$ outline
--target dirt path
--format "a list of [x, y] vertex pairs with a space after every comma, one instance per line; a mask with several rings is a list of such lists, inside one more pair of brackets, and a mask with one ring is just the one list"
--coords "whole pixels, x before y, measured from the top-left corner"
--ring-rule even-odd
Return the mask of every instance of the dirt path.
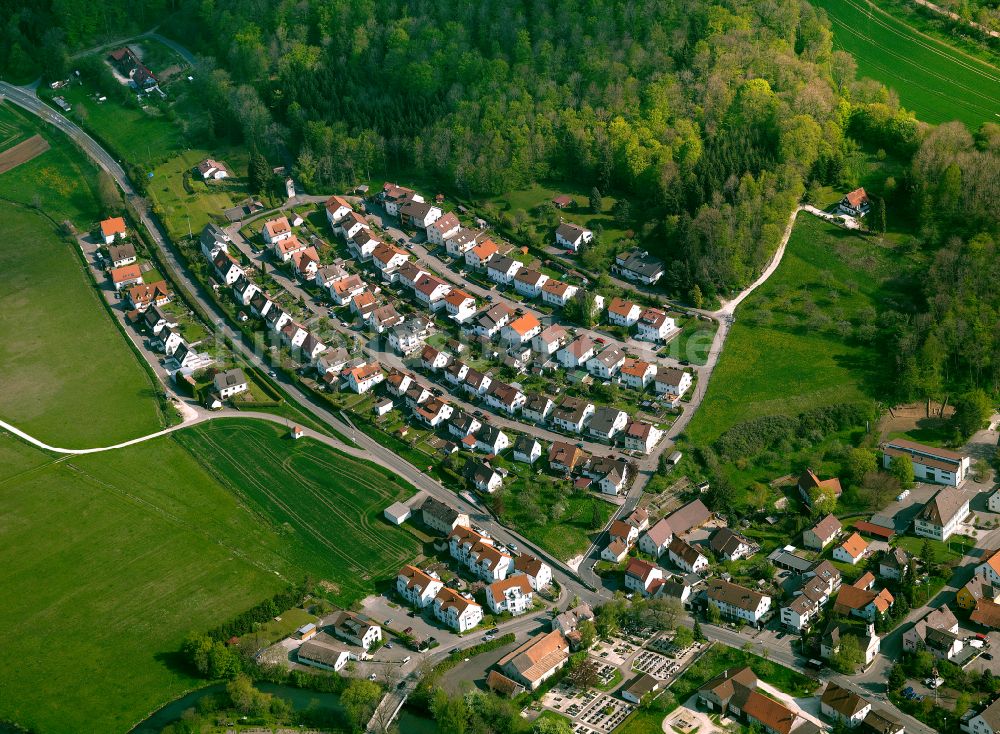
[[30, 138], [0, 153], [0, 175], [28, 161], [49, 150], [50, 144], [41, 136], [36, 134]]

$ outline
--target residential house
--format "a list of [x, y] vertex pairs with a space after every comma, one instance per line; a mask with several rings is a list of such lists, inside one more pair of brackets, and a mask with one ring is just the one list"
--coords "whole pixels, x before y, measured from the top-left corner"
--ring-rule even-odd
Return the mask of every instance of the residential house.
[[493, 380], [485, 396], [486, 404], [509, 415], [515, 415], [526, 402], [526, 397], [520, 389], [498, 380]]
[[639, 593], [644, 596], [652, 595], [663, 579], [663, 571], [656, 565], [640, 558], [631, 558], [625, 570], [624, 583], [626, 589]]
[[555, 630], [545, 634], [536, 635], [502, 658], [497, 664], [503, 674], [519, 683], [529, 690], [535, 690], [546, 680], [552, 676], [569, 661], [569, 644], [562, 632]]
[[557, 359], [562, 366], [567, 369], [574, 369], [582, 367], [594, 354], [595, 350], [595, 342], [589, 335], [581, 334], [568, 344], [557, 352]]
[[362, 215], [354, 211], [350, 211], [334, 224], [333, 231], [339, 235], [350, 245], [351, 240], [361, 231], [369, 229], [369, 225], [367, 219]]
[[502, 478], [494, 469], [487, 464], [477, 461], [471, 461], [466, 464], [465, 473], [465, 477], [477, 490], [488, 494], [492, 494], [502, 487]]
[[116, 291], [121, 291], [122, 288], [126, 288], [143, 282], [143, 278], [142, 273], [138, 264], [132, 264], [117, 268], [113, 268], [108, 271], [113, 286]]
[[413, 354], [421, 349], [425, 332], [424, 326], [416, 320], [401, 322], [388, 330], [388, 345], [399, 354], [406, 356]]
[[636, 249], [617, 254], [612, 265], [612, 272], [630, 281], [650, 285], [655, 284], [662, 276], [665, 271], [665, 267], [663, 261], [651, 256], [645, 251]]
[[433, 372], [437, 372], [447, 366], [450, 360], [450, 355], [430, 345], [425, 345], [421, 353], [421, 365], [423, 369]]
[[754, 544], [742, 535], [728, 528], [721, 528], [712, 535], [709, 545], [710, 549], [720, 558], [730, 561], [734, 561], [748, 557], [753, 554]]
[[585, 228], [570, 222], [563, 222], [557, 228], [555, 232], [555, 243], [557, 247], [561, 247], [573, 252], [578, 252], [581, 247], [589, 243], [593, 240], [593, 232]]
[[634, 545], [639, 535], [639, 530], [634, 526], [622, 520], [614, 520], [611, 524], [608, 531], [610, 541], [619, 540], [628, 547]]
[[544, 303], [558, 307], [564, 307], [569, 301], [579, 290], [577, 286], [571, 285], [555, 279], [550, 279], [542, 285], [542, 299]]
[[528, 579], [530, 586], [533, 590], [538, 591], [546, 588], [552, 583], [552, 574], [551, 567], [537, 558], [529, 554], [523, 553], [515, 558], [514, 567], [515, 574], [521, 574]]
[[625, 411], [609, 406], [601, 406], [596, 408], [587, 426], [588, 433], [593, 436], [610, 441], [625, 428], [629, 419], [628, 415]]
[[975, 714], [969, 719], [963, 723], [962, 730], [973, 734], [996, 734], [1000, 733], [1000, 698], [998, 698], [980, 712]]
[[637, 322], [638, 330], [636, 338], [654, 342], [665, 340], [670, 333], [676, 330], [675, 320], [662, 310], [648, 306], [643, 312]]
[[509, 307], [502, 303], [498, 303], [488, 307], [474, 317], [471, 323], [471, 330], [475, 335], [492, 339], [505, 326], [509, 323], [514, 313]]
[[693, 384], [693, 379], [689, 372], [673, 368], [669, 368], [657, 372], [655, 376], [655, 384], [654, 388], [657, 395], [664, 396], [671, 402], [676, 405]]
[[503, 431], [492, 425], [486, 424], [476, 434], [476, 449], [481, 452], [491, 455], [496, 455], [510, 446], [510, 439]]
[[434, 312], [445, 305], [444, 298], [451, 290], [451, 286], [447, 283], [431, 275], [424, 274], [415, 283], [413, 288], [414, 296], [418, 303]]
[[883, 467], [888, 468], [892, 459], [898, 455], [909, 459], [913, 467], [916, 480], [959, 487], [965, 480], [970, 468], [970, 457], [948, 450], [927, 446], [904, 439], [893, 439], [883, 444]]
[[197, 164], [195, 168], [203, 180], [220, 180], [230, 177], [231, 173], [225, 163], [207, 158]]
[[462, 227], [454, 234], [447, 238], [444, 243], [447, 254], [454, 258], [461, 258], [482, 240], [487, 239], [487, 232]]
[[151, 333], [155, 335], [159, 333], [164, 327], [176, 328], [178, 323], [172, 322], [168, 316], [161, 311], [158, 306], [152, 305], [145, 310], [142, 314], [142, 322]]
[[718, 578], [713, 578], [708, 580], [707, 597], [708, 603], [716, 607], [724, 618], [731, 619], [741, 619], [750, 624], [759, 626], [771, 608], [771, 597], [767, 595]]
[[835, 539], [842, 529], [840, 521], [832, 514], [828, 514], [813, 527], [803, 531], [803, 545], [807, 548], [817, 550], [821, 550]]
[[898, 548], [890, 548], [884, 551], [879, 561], [879, 576], [897, 581], [901, 580], [907, 575], [910, 565], [910, 557], [904, 549]]
[[108, 258], [113, 268], [117, 268], [137, 262], [137, 256], [134, 246], [130, 243], [124, 242], [117, 245], [112, 244], [108, 246]]
[[368, 312], [364, 318], [366, 326], [371, 330], [377, 334], [381, 334], [401, 324], [405, 321], [404, 317], [398, 313], [393, 305], [388, 304], [386, 305], [377, 307]]
[[625, 522], [635, 528], [641, 533], [649, 528], [649, 514], [644, 508], [637, 508], [625, 518]]
[[631, 388], [638, 390], [644, 390], [656, 377], [658, 373], [658, 369], [656, 365], [642, 360], [630, 358], [626, 358], [624, 361], [620, 371], [620, 379], [622, 383]]
[[872, 709], [866, 716], [863, 721], [859, 730], [860, 734], [904, 734], [905, 730], [904, 724], [897, 719], [892, 715], [880, 709]]
[[906, 653], [927, 650], [939, 657], [950, 660], [954, 655], [954, 640], [960, 641], [958, 620], [946, 605], [929, 611], [910, 628], [903, 633], [903, 649]]
[[406, 565], [398, 572], [396, 588], [399, 594], [406, 602], [418, 608], [422, 609], [432, 604], [435, 597], [444, 585], [436, 573], [427, 573], [411, 565]]
[[444, 377], [447, 381], [453, 385], [457, 386], [463, 384], [470, 369], [467, 364], [459, 360], [455, 360], [446, 365]]
[[536, 270], [529, 268], [522, 268], [515, 274], [514, 281], [514, 288], [517, 293], [528, 298], [535, 298], [541, 295], [544, 284], [549, 280], [549, 276]]
[[365, 393], [384, 380], [384, 374], [378, 362], [370, 362], [349, 370], [346, 377], [348, 387], [356, 393], [361, 394]]
[[213, 262], [213, 267], [220, 281], [227, 286], [231, 286], [242, 277], [245, 277], [245, 273], [235, 259], [227, 253], [220, 251]]
[[575, 203], [572, 197], [567, 195], [558, 195], [551, 199], [551, 204], [557, 209], [564, 209], [574, 205]]
[[565, 343], [568, 333], [564, 326], [557, 324], [551, 324], [532, 339], [532, 348], [544, 357], [549, 357], [554, 353]]
[[708, 568], [709, 562], [706, 556], [705, 556], [694, 547], [679, 537], [674, 537], [668, 547], [668, 553], [670, 561], [676, 566], [689, 573], [700, 573]]
[[527, 396], [526, 402], [522, 408], [522, 419], [538, 422], [544, 422], [553, 409], [554, 405], [553, 401], [544, 394], [536, 394]]
[[172, 295], [165, 281], [160, 280], [152, 283], [136, 285], [129, 288], [127, 295], [128, 301], [132, 308], [141, 312], [152, 306], [160, 306], [172, 301]]
[[432, 397], [422, 404], [414, 408], [413, 412], [415, 417], [427, 426], [431, 428], [436, 428], [449, 419], [454, 410], [453, 406], [441, 399], [436, 397]]
[[100, 222], [101, 235], [105, 245], [110, 245], [117, 239], [123, 239], [128, 235], [124, 218], [120, 217], [111, 217]]
[[453, 320], [460, 324], [465, 322], [475, 315], [476, 303], [475, 298], [463, 291], [457, 288], [452, 288], [444, 297], [443, 299], [446, 312]]
[[205, 259], [210, 262], [214, 259], [219, 250], [224, 250], [228, 251], [228, 246], [231, 242], [231, 237], [222, 229], [217, 225], [213, 223], [209, 223], [204, 226], [199, 236], [200, 248]]
[[475, 271], [481, 271], [487, 268], [492, 259], [499, 256], [499, 248], [491, 239], [485, 239], [466, 251], [464, 255], [465, 262], [468, 267]]
[[914, 531], [916, 535], [942, 541], [946, 541], [958, 529], [969, 513], [969, 507], [972, 494], [963, 491], [945, 489], [937, 492], [931, 497], [914, 520]]
[[638, 451], [648, 455], [660, 440], [663, 434], [661, 430], [651, 423], [640, 420], [633, 420], [628, 423], [622, 437], [625, 448], [632, 451]]
[[463, 411], [459, 410], [454, 413], [452, 419], [448, 425], [449, 434], [461, 440], [474, 435], [482, 426], [481, 422], [473, 416]]
[[874, 624], [869, 623], [863, 635], [855, 630], [853, 626], [831, 621], [820, 639], [820, 657], [826, 660], [833, 660], [839, 654], [843, 639], [848, 636], [854, 636], [858, 641], [858, 645], [862, 654], [862, 664], [866, 666], [872, 663], [880, 650], [880, 637], [874, 632]]
[[279, 241], [293, 237], [293, 233], [287, 217], [281, 217], [267, 220], [262, 227], [262, 236], [265, 242], [268, 246], [272, 246]]
[[[869, 582], [863, 577], [853, 585], [842, 587], [837, 595], [834, 607], [834, 612], [860, 618], [872, 622], [878, 617], [886, 614], [894, 603], [894, 598], [887, 588], [877, 592], [862, 587]], [[870, 573], [865, 575], [871, 577]]]
[[629, 547], [619, 539], [614, 539], [606, 546], [601, 550], [601, 559], [615, 564], [619, 563], [628, 555]]
[[523, 263], [506, 256], [497, 256], [492, 258], [487, 262], [486, 269], [487, 277], [492, 281], [499, 284], [510, 284], [515, 276], [518, 270], [523, 267]]
[[320, 633], [307, 640], [295, 650], [295, 655], [297, 662], [312, 667], [336, 672], [341, 670], [350, 660], [361, 660], [365, 653], [360, 654], [348, 646], [338, 641], [333, 637], [324, 633]]
[[427, 241], [435, 245], [440, 246], [444, 244], [445, 240], [455, 235], [459, 232], [461, 225], [456, 215], [452, 211], [442, 215], [437, 219], [425, 227], [426, 231]]
[[375, 249], [381, 242], [366, 226], [357, 230], [347, 241], [347, 245], [349, 250], [355, 258], [360, 261], [366, 261], [370, 259]]
[[657, 558], [667, 551], [670, 544], [674, 536], [669, 523], [666, 519], [662, 519], [650, 527], [646, 533], [639, 538], [639, 547], [641, 551], [655, 558]]
[[443, 216], [443, 211], [437, 206], [421, 201], [415, 201], [411, 200], [399, 207], [399, 214], [402, 226], [408, 225], [419, 229], [426, 229]]
[[541, 333], [542, 327], [538, 319], [531, 312], [526, 312], [502, 328], [501, 333], [501, 339], [508, 344], [517, 345], [521, 345], [531, 341], [535, 337]]
[[452, 532], [456, 527], [462, 526], [469, 527], [469, 518], [467, 514], [462, 513], [450, 506], [431, 497], [427, 497], [420, 507], [421, 517], [425, 525], [438, 532], [446, 535]]
[[393, 245], [385, 243], [379, 243], [372, 252], [372, 263], [380, 273], [383, 279], [388, 282], [393, 282], [396, 278], [396, 272], [408, 259], [409, 255], [404, 251]]
[[328, 221], [331, 227], [332, 227], [345, 216], [353, 211], [352, 205], [342, 197], [334, 195], [327, 200], [324, 205]]
[[575, 445], [558, 441], [554, 441], [550, 447], [548, 455], [548, 461], [551, 469], [558, 472], [563, 472], [567, 474], [573, 473], [586, 459], [586, 453], [582, 449]]
[[367, 320], [368, 315], [378, 307], [378, 302], [374, 294], [369, 291], [363, 291], [353, 296], [350, 301], [350, 309], [351, 313], [357, 316], [363, 321]]
[[234, 295], [242, 306], [248, 306], [252, 303], [254, 296], [261, 292], [259, 287], [255, 284], [244, 274], [234, 282], [232, 286]]
[[870, 200], [864, 188], [860, 187], [846, 194], [839, 203], [837, 209], [838, 213], [845, 214], [853, 217], [860, 218], [866, 215], [870, 208]]
[[411, 189], [394, 184], [386, 181], [379, 196], [387, 213], [393, 216], [398, 216], [400, 211], [400, 207], [411, 201], [423, 202], [423, 197]]
[[608, 346], [601, 353], [591, 357], [586, 363], [586, 369], [594, 376], [607, 380], [615, 376], [619, 371], [625, 362], [626, 357], [623, 351], [616, 346]]
[[828, 494], [837, 499], [842, 495], [842, 488], [839, 479], [833, 478], [822, 480], [817, 475], [811, 468], [807, 468], [805, 472], [801, 475], [798, 481], [798, 491], [803, 501], [807, 506], [811, 507], [816, 497], [821, 494]]
[[160, 330], [159, 334], [155, 338], [160, 348], [168, 357], [173, 355], [181, 344], [183, 340], [179, 332], [174, 327], [166, 326]]
[[490, 375], [471, 368], [469, 368], [462, 383], [466, 393], [472, 396], [482, 397], [486, 394], [492, 382]]
[[514, 575], [502, 580], [496, 581], [486, 586], [485, 593], [488, 606], [493, 614], [509, 613], [513, 616], [518, 616], [530, 610], [534, 600], [534, 591], [526, 575]]
[[330, 626], [335, 636], [348, 642], [368, 650], [374, 644], [382, 640], [382, 631], [380, 626], [350, 611], [341, 611], [332, 618]]
[[471, 599], [464, 596], [448, 587], [443, 587], [437, 592], [432, 605], [434, 616], [440, 621], [459, 633], [463, 633], [473, 628], [482, 621], [483, 615], [482, 607]]
[[740, 669], [728, 669], [704, 684], [698, 691], [698, 703], [709, 711], [724, 716], [730, 712], [730, 701], [745, 699], [746, 692], [756, 688], [758, 684], [758, 678], [748, 666]]
[[622, 492], [630, 475], [629, 466], [625, 461], [608, 456], [609, 457], [595, 457], [584, 463], [583, 471], [584, 475], [598, 482], [598, 487], [604, 495], [617, 495]]
[[534, 438], [526, 434], [521, 434], [515, 440], [513, 448], [513, 457], [515, 461], [519, 461], [523, 463], [533, 464], [540, 457], [542, 448], [540, 443]]
[[362, 292], [367, 288], [366, 283], [356, 274], [336, 281], [332, 283], [329, 289], [331, 298], [337, 305], [341, 306], [345, 305], [356, 295]]
[[852, 565], [856, 565], [860, 561], [866, 556], [869, 550], [869, 544], [856, 532], [850, 535], [842, 544], [833, 550], [833, 559], [839, 561]]
[[238, 368], [234, 368], [229, 370], [217, 373], [213, 379], [213, 391], [219, 400], [226, 400], [249, 389], [247, 379], [242, 369]]
[[849, 690], [840, 686], [835, 681], [828, 682], [820, 700], [820, 710], [822, 715], [842, 723], [851, 728], [858, 726], [870, 712], [872, 707], [871, 703]]
[[559, 405], [554, 408], [551, 418], [552, 422], [561, 429], [575, 433], [582, 433], [586, 423], [595, 412], [595, 406], [585, 399], [565, 396]]
[[637, 323], [643, 311], [641, 307], [635, 303], [615, 296], [612, 300], [608, 308], [608, 319], [611, 324], [628, 328]]

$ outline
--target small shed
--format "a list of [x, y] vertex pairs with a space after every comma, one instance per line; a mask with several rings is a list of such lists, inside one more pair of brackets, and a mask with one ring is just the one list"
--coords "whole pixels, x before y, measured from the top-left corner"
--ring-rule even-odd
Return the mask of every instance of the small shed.
[[290, 434], [291, 438], [296, 440], [300, 438], [304, 435], [304, 430], [299, 426], [297, 425], [292, 427]]
[[315, 636], [319, 632], [315, 623], [309, 623], [296, 630], [295, 635], [297, 639], [305, 641]]
[[382, 417], [391, 412], [394, 407], [393, 401], [389, 399], [385, 399], [373, 406], [373, 410], [376, 416]]
[[410, 518], [412, 512], [409, 506], [401, 502], [397, 502], [385, 508], [383, 515], [391, 523], [395, 525], [400, 525]]

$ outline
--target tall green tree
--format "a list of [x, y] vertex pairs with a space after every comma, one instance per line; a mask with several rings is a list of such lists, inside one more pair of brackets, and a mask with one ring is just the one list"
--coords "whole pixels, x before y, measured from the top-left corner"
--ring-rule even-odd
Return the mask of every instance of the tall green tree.
[[252, 194], [257, 195], [265, 193], [271, 178], [271, 169], [265, 157], [258, 148], [254, 147], [250, 150], [248, 166], [248, 185]]
[[987, 394], [981, 389], [975, 389], [960, 396], [955, 402], [955, 411], [950, 422], [958, 440], [966, 440], [983, 427], [993, 411], [993, 406]]
[[593, 187], [590, 193], [589, 200], [590, 210], [597, 215], [603, 211], [603, 201], [601, 192], [597, 187]]

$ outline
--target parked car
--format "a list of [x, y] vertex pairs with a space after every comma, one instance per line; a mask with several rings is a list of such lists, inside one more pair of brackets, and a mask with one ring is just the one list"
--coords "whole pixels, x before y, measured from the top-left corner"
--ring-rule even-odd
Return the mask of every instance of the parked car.
[[988, 653], [983, 653], [981, 657], [985, 660], [990, 661], [994, 660], [993, 659], [993, 655], [992, 654], [987, 652]]
[[392, 624], [393, 620], [392, 618], [389, 618], [385, 620], [384, 625], [385, 626], [387, 627]]

